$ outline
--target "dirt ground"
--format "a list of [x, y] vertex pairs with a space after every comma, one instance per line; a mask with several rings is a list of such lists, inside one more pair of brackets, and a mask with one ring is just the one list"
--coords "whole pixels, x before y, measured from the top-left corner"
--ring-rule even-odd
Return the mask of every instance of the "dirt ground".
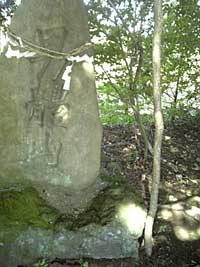
[[[141, 246], [139, 267], [163, 267], [200, 267], [200, 236], [199, 232], [200, 222], [200, 134], [200, 125], [179, 121], [170, 125], [167, 125], [164, 132], [162, 152], [162, 163], [161, 179], [159, 201], [159, 208], [157, 218], [154, 229], [154, 243], [153, 254], [150, 259], [145, 256], [143, 244]], [[149, 193], [151, 186], [152, 158], [149, 156], [145, 163], [144, 156], [144, 149], [142, 139], [138, 130], [134, 127], [104, 127], [103, 150], [105, 155], [112, 160], [111, 168], [108, 161], [106, 166], [113, 175], [118, 172], [126, 176], [130, 183], [140, 190], [145, 202], [148, 208], [150, 195]], [[153, 128], [149, 126], [149, 135], [153, 141]], [[197, 211], [191, 214], [191, 210]], [[115, 167], [114, 161], [117, 163]]]
[[[200, 223], [200, 190], [199, 186], [200, 172], [200, 126], [180, 121], [167, 126], [164, 133], [162, 155], [162, 170], [159, 201], [159, 209], [154, 229], [154, 241], [153, 254], [150, 259], [145, 256], [143, 243], [141, 238], [140, 259], [138, 263], [138, 267], [200, 267], [200, 241], [198, 238], [200, 235], [199, 231]], [[135, 186], [141, 193], [147, 206], [149, 203], [149, 194], [152, 166], [152, 159], [150, 155], [145, 163], [143, 156], [143, 143], [139, 132], [134, 126], [122, 126], [109, 127], [105, 126], [102, 145], [102, 167], [109, 175], [124, 175], [128, 180], [131, 186]], [[46, 266], [55, 267], [66, 267], [71, 266], [75, 267], [79, 266], [86, 267], [131, 267], [134, 265], [134, 259], [112, 260], [76, 259], [78, 260], [56, 259], [52, 262], [48, 262]], [[149, 134], [153, 139], [153, 128], [149, 127]]]

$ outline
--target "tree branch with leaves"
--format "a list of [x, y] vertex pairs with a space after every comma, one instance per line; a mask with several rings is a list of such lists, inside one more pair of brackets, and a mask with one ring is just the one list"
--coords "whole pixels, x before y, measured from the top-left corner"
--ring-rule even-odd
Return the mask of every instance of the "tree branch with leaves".
[[95, 48], [95, 63], [100, 66], [105, 64], [109, 65], [109, 69], [101, 68], [103, 70], [100, 79], [104, 82], [104, 86], [113, 87], [113, 91], [118, 95], [118, 99], [124, 103], [131, 116], [133, 116], [135, 121], [139, 128], [143, 138], [145, 147], [145, 151], [149, 151], [152, 155], [152, 147], [140, 113], [140, 104], [141, 100], [139, 96], [142, 90], [140, 83], [143, 61], [143, 26], [145, 19], [145, 14], [150, 11], [150, 4], [145, 1], [141, 3], [137, 0], [135, 4], [131, 1], [126, 0], [123, 4], [119, 1], [105, 0], [102, 6], [102, 2], [98, 0], [93, 0], [89, 2], [90, 26], [92, 35], [97, 34], [100, 36], [104, 35], [106, 42], [101, 44], [97, 44]]

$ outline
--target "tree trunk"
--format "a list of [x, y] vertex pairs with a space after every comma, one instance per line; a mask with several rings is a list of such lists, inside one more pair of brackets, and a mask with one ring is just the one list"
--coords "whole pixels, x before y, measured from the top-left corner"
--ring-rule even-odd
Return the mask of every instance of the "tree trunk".
[[135, 119], [140, 131], [143, 138], [145, 150], [144, 154], [144, 158], [146, 161], [148, 152], [149, 151], [152, 156], [153, 154], [153, 149], [148, 137], [147, 133], [145, 129], [145, 127], [142, 121], [142, 118], [138, 109], [134, 109], [134, 115]]
[[150, 256], [152, 255], [152, 238], [153, 226], [157, 210], [158, 202], [158, 198], [160, 178], [160, 172], [161, 152], [163, 129], [164, 129], [162, 113], [161, 102], [160, 76], [160, 64], [161, 58], [160, 54], [161, 46], [162, 19], [162, 0], [154, 0], [154, 18], [155, 24], [154, 28], [153, 45], [153, 88], [154, 108], [155, 130], [154, 144], [153, 153], [153, 165], [152, 186], [150, 204], [148, 215], [146, 220], [145, 233], [145, 250], [147, 255]]

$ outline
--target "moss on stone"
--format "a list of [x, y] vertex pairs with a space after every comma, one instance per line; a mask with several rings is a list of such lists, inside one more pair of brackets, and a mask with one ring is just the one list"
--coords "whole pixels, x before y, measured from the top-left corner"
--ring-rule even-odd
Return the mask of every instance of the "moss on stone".
[[0, 191], [0, 242], [11, 240], [16, 237], [19, 232], [25, 230], [29, 227], [38, 227], [48, 229], [52, 229], [58, 213], [55, 209], [48, 207], [42, 198], [40, 198], [36, 190], [31, 187], [27, 187], [25, 188], [13, 185], [13, 187], [1, 188]]
[[21, 232], [31, 227], [34, 228], [40, 228], [52, 230], [58, 230], [63, 227], [69, 230], [76, 230], [80, 228], [91, 224], [104, 225], [108, 224], [114, 220], [118, 209], [121, 205], [125, 205], [130, 203], [134, 203], [138, 205], [143, 206], [141, 198], [133, 187], [129, 185], [123, 177], [104, 177], [101, 179], [107, 181], [107, 186], [99, 192], [97, 196], [93, 199], [84, 212], [78, 214], [74, 211], [73, 215], [61, 214], [55, 209], [48, 206], [44, 199], [42, 199], [34, 188], [22, 183], [18, 180], [14, 183], [1, 179], [0, 186], [0, 242], [12, 240]]
[[60, 223], [70, 230], [76, 230], [87, 225], [92, 224], [105, 225], [111, 222], [115, 217], [120, 206], [132, 203], [136, 204], [142, 207], [144, 205], [141, 197], [136, 191], [134, 187], [127, 183], [126, 179], [122, 177], [115, 177], [105, 176], [101, 179], [108, 182], [107, 187], [100, 191], [97, 196], [93, 199], [90, 204], [84, 212], [73, 217], [72, 216], [68, 217], [67, 215], [61, 215], [56, 222], [57, 226]]

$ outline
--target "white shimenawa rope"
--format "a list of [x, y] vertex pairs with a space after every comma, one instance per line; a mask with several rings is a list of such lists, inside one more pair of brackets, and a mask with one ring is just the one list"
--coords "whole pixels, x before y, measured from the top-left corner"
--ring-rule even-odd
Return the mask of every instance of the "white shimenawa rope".
[[6, 30], [1, 28], [0, 45], [0, 54], [6, 49], [5, 56], [8, 58], [16, 57], [19, 58], [25, 57], [27, 58], [31, 58], [37, 55], [44, 56], [56, 59], [67, 59], [68, 62], [71, 62], [71, 65], [67, 65], [62, 77], [65, 82], [64, 85], [63, 90], [69, 91], [70, 89], [71, 74], [74, 63], [82, 62], [86, 62], [92, 65], [93, 61], [93, 56], [89, 56], [85, 52], [85, 54], [81, 56], [77, 55], [81, 53], [95, 45], [92, 43], [87, 43], [67, 53], [60, 52], [49, 49], [32, 43], [23, 38], [20, 37], [11, 31], [7, 28]]
[[65, 72], [63, 74], [62, 79], [65, 81], [64, 85], [63, 90], [67, 90], [66, 91], [70, 90], [70, 84], [71, 78], [71, 74], [74, 63], [82, 62], [84, 61], [90, 64], [94, 63], [93, 62], [93, 57], [91, 56], [87, 56], [89, 55], [85, 54], [82, 56], [76, 56], [76, 57], [74, 56], [67, 59], [72, 62], [72, 65], [68, 66], [66, 66]]

